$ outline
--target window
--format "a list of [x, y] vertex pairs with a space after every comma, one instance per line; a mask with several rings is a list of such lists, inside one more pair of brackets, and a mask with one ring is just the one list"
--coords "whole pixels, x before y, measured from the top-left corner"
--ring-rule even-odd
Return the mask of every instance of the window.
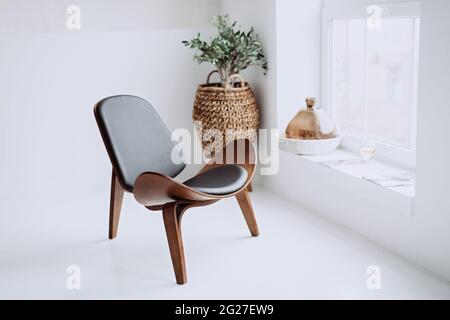
[[361, 141], [368, 140], [375, 142], [377, 156], [410, 167], [415, 166], [416, 124], [420, 17], [419, 12], [419, 4], [412, 3], [360, 6], [340, 6], [324, 8], [322, 20], [323, 54], [323, 82], [322, 101], [325, 107], [332, 116], [340, 132], [344, 134], [343, 146], [350, 149], [359, 149]]

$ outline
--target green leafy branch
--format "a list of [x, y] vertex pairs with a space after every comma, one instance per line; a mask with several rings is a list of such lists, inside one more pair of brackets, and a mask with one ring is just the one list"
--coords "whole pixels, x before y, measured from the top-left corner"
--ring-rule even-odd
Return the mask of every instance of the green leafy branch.
[[261, 43], [253, 28], [249, 30], [243, 30], [237, 26], [237, 22], [230, 23], [229, 15], [219, 15], [214, 18], [214, 24], [217, 28], [218, 34], [209, 42], [202, 40], [199, 32], [195, 38], [188, 41], [183, 41], [184, 46], [197, 50], [193, 58], [199, 63], [205, 62], [213, 64], [218, 70], [223, 86], [230, 76], [248, 68], [250, 66], [260, 66], [266, 75], [268, 67]]

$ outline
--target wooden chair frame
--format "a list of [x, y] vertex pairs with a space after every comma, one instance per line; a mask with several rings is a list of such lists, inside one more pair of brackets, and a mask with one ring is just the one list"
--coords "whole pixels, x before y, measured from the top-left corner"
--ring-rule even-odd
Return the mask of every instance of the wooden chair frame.
[[[187, 278], [181, 228], [181, 219], [186, 210], [195, 207], [208, 205], [229, 197], [236, 197], [252, 237], [260, 235], [248, 192], [248, 188], [254, 174], [256, 161], [256, 153], [252, 143], [247, 140], [240, 140], [229, 144], [201, 169], [198, 175], [225, 163], [229, 164], [230, 155], [234, 155], [232, 163], [243, 167], [247, 172], [247, 179], [244, 185], [236, 192], [225, 195], [213, 195], [200, 192], [181, 183], [176, 181], [172, 178], [159, 173], [151, 172], [143, 173], [136, 179], [132, 193], [137, 201], [148, 209], [154, 211], [162, 211], [164, 224], [177, 284], [183, 284], [187, 283]], [[124, 184], [116, 174], [113, 167], [111, 186], [109, 226], [109, 238], [114, 239], [117, 235], [124, 191], [132, 192], [124, 188]], [[245, 160], [240, 162], [236, 151], [241, 145], [245, 145]]]

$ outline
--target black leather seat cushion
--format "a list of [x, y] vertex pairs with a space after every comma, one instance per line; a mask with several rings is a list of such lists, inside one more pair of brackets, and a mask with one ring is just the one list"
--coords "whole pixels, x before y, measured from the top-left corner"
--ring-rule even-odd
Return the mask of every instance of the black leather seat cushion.
[[218, 195], [226, 195], [238, 191], [246, 182], [248, 175], [246, 170], [240, 166], [236, 165], [223, 165], [225, 166], [218, 167], [205, 172], [183, 183], [196, 190], [207, 194]]

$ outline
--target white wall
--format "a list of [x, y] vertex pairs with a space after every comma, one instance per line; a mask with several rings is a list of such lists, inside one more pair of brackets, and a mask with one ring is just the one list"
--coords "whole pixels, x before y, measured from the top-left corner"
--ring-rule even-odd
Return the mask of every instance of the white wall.
[[416, 206], [417, 218], [416, 225], [418, 230], [412, 230], [411, 238], [410, 253], [420, 262], [450, 279], [450, 199], [449, 192], [450, 170], [450, 145], [448, 139], [448, 132], [450, 117], [450, 61], [447, 56], [450, 51], [450, 21], [448, 17], [450, 10], [450, 2], [446, 0], [427, 0], [422, 2], [420, 70], [419, 113], [417, 152], [417, 193]]
[[276, 28], [277, 40], [277, 99], [278, 121], [277, 125], [281, 133], [283, 133], [289, 122], [297, 113], [298, 111], [306, 105], [305, 100], [306, 97], [319, 97], [320, 91], [321, 36], [320, 29], [321, 25], [320, 14], [322, 4], [321, 0], [298, 1], [286, 0], [278, 0], [276, 3], [277, 30]]
[[[203, 82], [210, 68], [203, 66], [199, 67], [192, 59], [193, 52], [182, 45], [181, 41], [190, 38], [199, 30], [209, 33], [210, 11], [216, 11], [218, 2], [206, 0], [193, 0], [197, 14], [191, 19], [183, 18], [193, 10], [189, 3], [178, 1], [179, 8], [174, 8], [174, 12], [168, 12], [166, 0], [150, 1], [151, 5], [143, 5], [146, 1], [78, 1], [82, 11], [82, 27], [80, 31], [69, 31], [65, 29], [66, 8], [60, 3], [73, 3], [68, 1], [24, 1], [0, 1], [0, 162], [0, 223], [23, 204], [34, 207], [29, 211], [39, 215], [47, 203], [53, 202], [63, 210], [66, 205], [108, 193], [111, 167], [100, 138], [93, 114], [93, 106], [100, 98], [117, 94], [135, 94], [148, 99], [156, 108], [170, 128], [191, 127], [191, 112], [197, 84]], [[163, 13], [167, 19], [160, 19], [157, 24], [146, 25], [144, 17], [150, 20]], [[159, 29], [173, 21], [178, 21], [168, 29]], [[137, 26], [134, 17], [136, 13], [142, 23]]]
[[69, 5], [76, 5], [81, 9], [82, 31], [92, 32], [92, 31], [137, 30], [163, 29], [205, 27], [209, 26], [210, 18], [217, 13], [220, 5], [219, 0], [98, 0], [41, 0], [37, 1], [23, 0], [0, 0], [0, 34], [34, 33], [45, 33], [64, 32], [67, 18], [66, 10]]
[[[305, 103], [305, 96], [319, 96], [320, 90], [320, 47], [321, 43], [320, 36], [320, 12], [322, 4], [321, 0], [300, 1], [286, 0], [276, 0], [276, 9], [267, 15], [276, 16], [276, 26], [275, 30], [276, 36], [276, 85], [269, 88], [276, 99], [275, 104], [271, 106], [276, 112], [275, 121], [271, 123], [271, 128], [277, 128], [282, 136], [288, 123]], [[301, 198], [299, 187], [298, 165], [296, 157], [293, 162], [287, 161], [288, 156], [280, 152], [280, 172], [274, 176], [262, 176], [263, 185], [286, 198], [297, 201]]]

